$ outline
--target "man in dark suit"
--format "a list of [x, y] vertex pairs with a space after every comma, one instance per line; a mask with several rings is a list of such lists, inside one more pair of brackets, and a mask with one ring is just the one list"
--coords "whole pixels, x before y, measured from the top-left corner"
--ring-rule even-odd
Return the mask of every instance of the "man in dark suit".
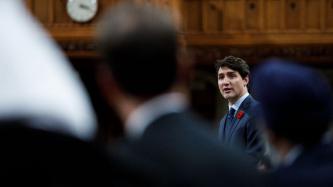
[[333, 148], [331, 142], [324, 141], [323, 137], [328, 128], [331, 121], [332, 111], [332, 95], [330, 85], [318, 72], [298, 64], [288, 63], [282, 60], [273, 59], [269, 61], [255, 71], [254, 76], [254, 93], [256, 97], [261, 102], [263, 110], [263, 119], [270, 142], [277, 155], [273, 157], [278, 164], [278, 168], [273, 172], [271, 180], [271, 186], [281, 186], [285, 187], [292, 186], [333, 186]]
[[[129, 169], [122, 167], [123, 173], [138, 177], [147, 177], [147, 180], [141, 178], [145, 187], [152, 179], [155, 186], [161, 185], [164, 180], [166, 186], [258, 186], [258, 176], [243, 157], [239, 155], [237, 151], [222, 147], [201, 119], [188, 112], [186, 95], [180, 91], [180, 86], [177, 77], [183, 73], [178, 60], [179, 48], [176, 28], [169, 14], [163, 10], [147, 5], [141, 6], [133, 4], [122, 4], [111, 9], [100, 26], [98, 41], [101, 52], [107, 63], [100, 73], [100, 85], [111, 105], [113, 105], [123, 121], [127, 142], [122, 144], [111, 153], [117, 153]], [[125, 177], [125, 181], [119, 181], [129, 185], [132, 181]]]
[[221, 60], [217, 60], [216, 66], [219, 89], [222, 95], [228, 102], [229, 112], [224, 116], [220, 122], [218, 134], [220, 140], [225, 144], [233, 146], [241, 146], [254, 160], [255, 164], [261, 165], [264, 159], [265, 149], [265, 144], [260, 131], [255, 124], [256, 115], [259, 104], [248, 92], [247, 86], [249, 82], [249, 67], [243, 59], [232, 56], [228, 56]]

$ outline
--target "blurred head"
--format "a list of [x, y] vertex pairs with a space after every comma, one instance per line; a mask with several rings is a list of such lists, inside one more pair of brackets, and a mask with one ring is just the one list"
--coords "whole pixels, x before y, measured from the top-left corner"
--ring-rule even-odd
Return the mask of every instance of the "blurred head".
[[230, 104], [232, 104], [237, 101], [240, 97], [247, 93], [247, 85], [249, 81], [249, 67], [247, 64], [243, 59], [231, 56], [228, 56], [221, 60], [217, 60], [217, 62], [215, 65], [217, 72], [219, 89], [223, 97], [228, 100]]
[[330, 85], [319, 73], [309, 68], [293, 63], [289, 63], [282, 60], [275, 59], [271, 59], [258, 68], [254, 73], [253, 86], [253, 95], [261, 102], [263, 110], [263, 116], [266, 122], [266, 127], [275, 135], [283, 138], [294, 144], [301, 144], [305, 146], [310, 146], [320, 141], [324, 132], [328, 129], [331, 118], [332, 110], [332, 97]]
[[114, 79], [123, 92], [132, 96], [143, 98], [147, 98], [155, 96], [169, 90], [175, 81], [177, 72], [177, 31], [170, 14], [164, 10], [159, 9], [148, 5], [140, 5], [124, 3], [112, 8], [105, 16], [101, 23], [98, 35], [98, 44], [100, 51], [112, 73]]

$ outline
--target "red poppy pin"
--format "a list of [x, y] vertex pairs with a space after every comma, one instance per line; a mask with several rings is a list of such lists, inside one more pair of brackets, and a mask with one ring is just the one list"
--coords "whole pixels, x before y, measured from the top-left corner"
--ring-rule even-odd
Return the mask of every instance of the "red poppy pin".
[[238, 119], [240, 119], [244, 116], [244, 112], [243, 111], [239, 111], [236, 115], [237, 120]]

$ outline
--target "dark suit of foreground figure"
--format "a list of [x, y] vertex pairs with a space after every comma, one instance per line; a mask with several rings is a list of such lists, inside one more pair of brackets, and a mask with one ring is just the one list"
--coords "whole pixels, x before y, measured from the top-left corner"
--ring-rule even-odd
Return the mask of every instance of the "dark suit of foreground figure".
[[249, 95], [247, 87], [249, 80], [249, 67], [243, 59], [231, 56], [228, 56], [221, 60], [217, 60], [216, 66], [219, 88], [222, 95], [228, 102], [229, 112], [221, 119], [219, 127], [219, 139], [225, 144], [232, 146], [240, 146], [246, 153], [252, 157], [255, 163], [259, 166], [263, 164], [265, 149], [265, 144], [261, 132], [254, 123], [256, 118], [256, 109], [258, 111], [259, 103], [253, 99], [251, 95]]
[[115, 108], [123, 120], [127, 138], [127, 143], [122, 144], [112, 153], [120, 155], [119, 165], [123, 173], [124, 181], [118, 180], [119, 184], [123, 186], [141, 182], [143, 186], [147, 186], [151, 181], [153, 185], [179, 186], [258, 186], [258, 175], [248, 165], [247, 161], [240, 157], [236, 151], [221, 147], [207, 128], [207, 125], [198, 118], [187, 112], [186, 96], [174, 88], [182, 85], [177, 83], [177, 76], [183, 73], [179, 67], [177, 55], [178, 45], [176, 29], [169, 15], [162, 10], [148, 6], [140, 6], [128, 4], [123, 4], [112, 9], [102, 23], [99, 38], [100, 49], [107, 63], [105, 67], [100, 73], [101, 87], [110, 102]]
[[[31, 123], [34, 119], [16, 119], [14, 120], [0, 120], [0, 143], [1, 149], [0, 162], [1, 166], [0, 171], [2, 178], [0, 182], [2, 185], [17, 186], [22, 186], [26, 185], [33, 186], [94, 186], [109, 186], [113, 176], [110, 173], [112, 168], [110, 160], [103, 151], [93, 144], [83, 141], [74, 137], [54, 132], [27, 127], [27, 124]], [[58, 123], [52, 123], [54, 126]]]
[[333, 186], [333, 148], [330, 142], [323, 140], [323, 135], [327, 130], [331, 121], [332, 111], [332, 96], [330, 87], [328, 83], [319, 73], [305, 67], [299, 65], [286, 63], [280, 60], [272, 60], [261, 67], [255, 72], [254, 83], [255, 92], [257, 97], [262, 103], [264, 117], [269, 139], [273, 147], [277, 152], [278, 156], [274, 157], [279, 164], [278, 169], [271, 175], [271, 186], [279, 186], [283, 187], [294, 186], [328, 186]]

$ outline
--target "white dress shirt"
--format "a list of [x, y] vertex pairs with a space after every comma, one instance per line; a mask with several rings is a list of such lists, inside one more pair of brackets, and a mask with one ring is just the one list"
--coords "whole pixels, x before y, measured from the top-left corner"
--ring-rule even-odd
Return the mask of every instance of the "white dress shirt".
[[236, 115], [237, 112], [242, 103], [249, 95], [249, 94], [247, 91], [243, 96], [238, 99], [233, 105], [229, 106], [229, 110], [232, 108], [236, 110], [234, 111], [236, 111], [234, 115]]

